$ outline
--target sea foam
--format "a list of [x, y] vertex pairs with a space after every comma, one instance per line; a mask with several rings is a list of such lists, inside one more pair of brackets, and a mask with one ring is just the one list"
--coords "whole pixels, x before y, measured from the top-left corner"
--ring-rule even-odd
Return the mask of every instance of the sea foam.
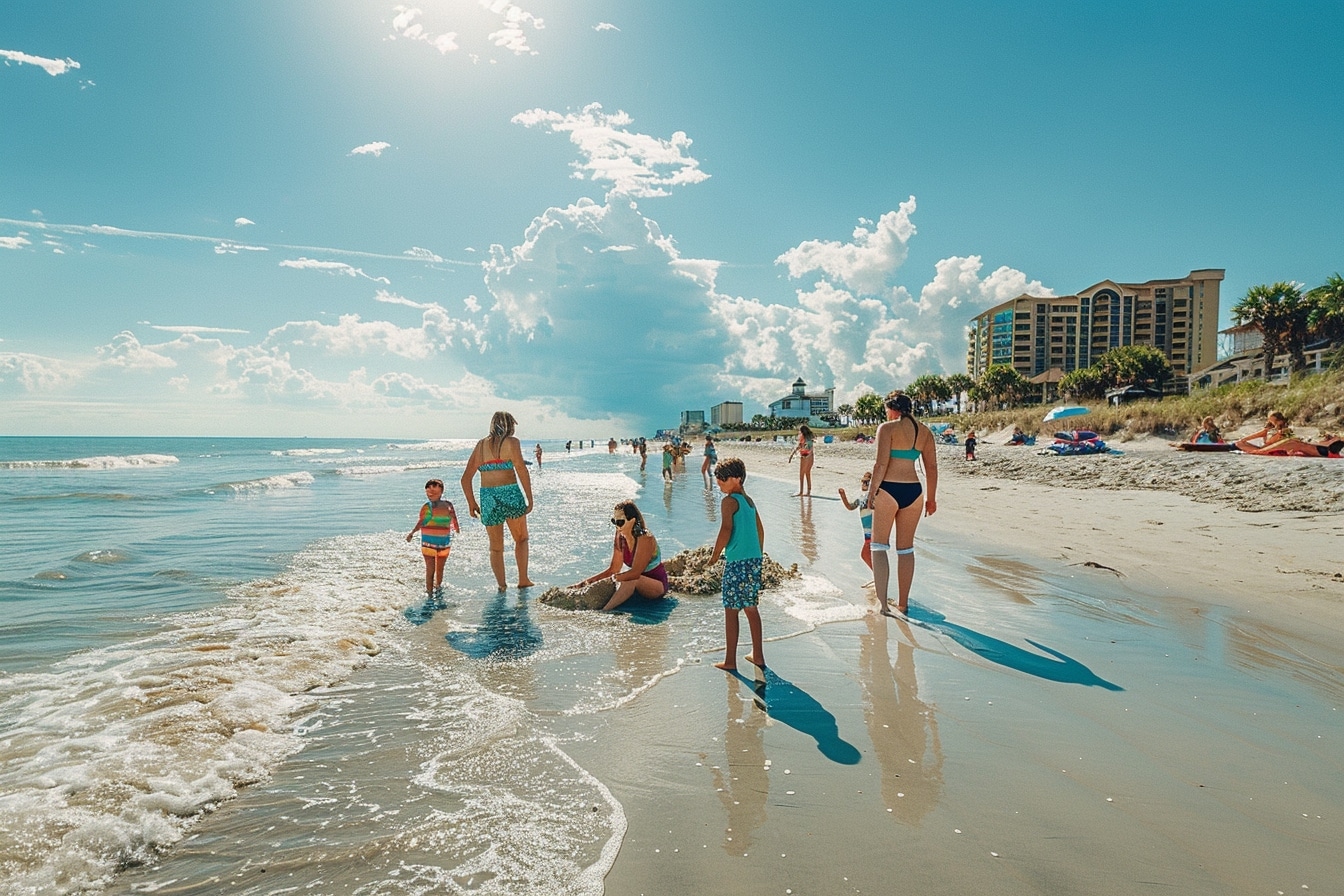
[[141, 862], [180, 839], [193, 818], [235, 795], [239, 787], [266, 779], [278, 763], [300, 747], [296, 720], [314, 705], [310, 690], [343, 681], [379, 651], [383, 629], [399, 620], [400, 590], [387, 584], [385, 569], [398, 562], [397, 546], [384, 536], [336, 538], [298, 554], [290, 571], [272, 581], [255, 582], [235, 589], [229, 602], [213, 610], [167, 617], [160, 632], [130, 643], [73, 655], [47, 671], [0, 678], [0, 893], [63, 894], [104, 885], [120, 867]]
[[71, 469], [110, 470], [143, 467], [156, 467], [179, 463], [179, 458], [173, 455], [153, 454], [139, 454], [135, 455], [109, 455], [72, 459], [25, 461], [0, 461], [0, 469]]

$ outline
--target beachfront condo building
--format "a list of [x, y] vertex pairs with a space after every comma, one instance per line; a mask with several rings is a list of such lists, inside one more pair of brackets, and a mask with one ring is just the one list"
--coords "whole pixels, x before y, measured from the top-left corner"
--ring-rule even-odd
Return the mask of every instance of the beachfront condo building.
[[1150, 346], [1164, 352], [1177, 376], [1173, 386], [1183, 391], [1189, 374], [1213, 364], [1217, 360], [1219, 291], [1224, 269], [1198, 269], [1183, 278], [1132, 283], [1104, 280], [1074, 295], [1044, 297], [1025, 294], [992, 307], [969, 322], [967, 372], [977, 380], [990, 365], [1009, 364], [1029, 379], [1045, 382], [1076, 369], [1090, 366], [1110, 349], [1132, 345]]
[[711, 407], [710, 411], [711, 417], [711, 426], [722, 427], [728, 424], [741, 424], [743, 420], [743, 402], [725, 401]]

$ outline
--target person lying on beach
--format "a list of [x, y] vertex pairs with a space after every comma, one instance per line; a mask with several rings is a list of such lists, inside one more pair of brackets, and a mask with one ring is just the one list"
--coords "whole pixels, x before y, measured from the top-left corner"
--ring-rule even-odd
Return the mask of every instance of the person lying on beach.
[[1265, 447], [1244, 447], [1238, 442], [1239, 449], [1244, 453], [1265, 456], [1322, 457], [1320, 458], [1339, 457], [1344, 451], [1344, 439], [1340, 439], [1331, 434], [1322, 434], [1322, 441], [1312, 442], [1293, 436], [1282, 438]]
[[[1235, 444], [1238, 449], [1246, 453], [1262, 453], [1276, 443], [1293, 437], [1293, 431], [1288, 425], [1285, 416], [1280, 412], [1276, 410], [1270, 412], [1267, 416], [1266, 424], [1261, 430], [1237, 440]], [[1261, 439], [1261, 445], [1254, 444], [1254, 439]]]
[[1019, 426], [1014, 426], [1013, 432], [1005, 445], [1012, 446], [1027, 445], [1027, 436]]
[[582, 588], [607, 578], [613, 579], [617, 586], [614, 594], [602, 609], [609, 611], [619, 606], [635, 594], [645, 598], [654, 599], [665, 597], [669, 589], [667, 572], [663, 564], [657, 539], [648, 531], [641, 513], [633, 501], [624, 501], [615, 505], [611, 522], [616, 528], [610, 564], [607, 569], [568, 587], [573, 589]]

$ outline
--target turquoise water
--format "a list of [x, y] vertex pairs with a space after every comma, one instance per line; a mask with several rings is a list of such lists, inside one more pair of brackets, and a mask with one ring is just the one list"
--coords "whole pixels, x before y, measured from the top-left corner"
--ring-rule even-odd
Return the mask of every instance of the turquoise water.
[[[0, 633], [0, 892], [47, 894], [116, 887], [131, 891], [214, 892], [224, 873], [246, 874], [252, 853], [265, 851], [273, 883], [289, 861], [333, 885], [332, 892], [598, 893], [625, 827], [622, 807], [563, 748], [577, 720], [620, 706], [722, 642], [722, 612], [716, 599], [680, 600], [671, 614], [646, 607], [630, 615], [576, 614], [543, 607], [516, 590], [496, 595], [482, 526], [468, 517], [457, 485], [471, 440], [0, 439], [0, 600], [6, 622]], [[713, 540], [719, 501], [694, 472], [666, 485], [655, 462], [643, 474], [634, 455], [545, 443], [544, 468], [532, 472], [537, 509], [530, 516], [532, 578], [546, 586], [573, 582], [606, 566], [610, 542], [609, 510], [619, 499], [636, 498], [667, 555]], [[418, 546], [406, 543], [429, 477], [443, 478], [464, 522], [447, 567], [445, 601], [426, 605]], [[825, 581], [810, 579], [778, 595], [801, 631], [810, 612], [857, 614]]]

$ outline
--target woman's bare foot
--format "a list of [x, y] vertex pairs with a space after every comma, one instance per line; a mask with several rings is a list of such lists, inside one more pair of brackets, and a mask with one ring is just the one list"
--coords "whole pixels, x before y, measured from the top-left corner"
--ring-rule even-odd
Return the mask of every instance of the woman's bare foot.
[[726, 671], [736, 671], [736, 665], [726, 662], [715, 663], [713, 667]]
[[524, 588], [533, 587], [535, 583], [530, 580], [526, 580], [524, 581], [519, 581], [519, 582], [517, 587], [521, 589]]
[[759, 661], [754, 655], [748, 654], [743, 658], [748, 662], [761, 668], [764, 669], [765, 665], [763, 661]]

